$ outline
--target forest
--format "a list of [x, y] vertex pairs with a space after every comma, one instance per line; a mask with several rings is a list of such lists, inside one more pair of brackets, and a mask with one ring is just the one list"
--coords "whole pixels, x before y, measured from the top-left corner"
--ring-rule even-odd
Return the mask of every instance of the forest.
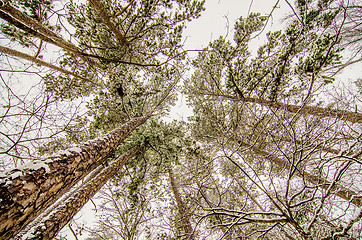
[[[185, 45], [185, 28], [208, 11], [204, 0], [0, 0], [0, 239], [84, 239], [89, 240], [112, 239], [265, 239], [346, 240], [362, 238], [362, 81], [360, 73], [362, 58], [362, 6], [359, 0], [275, 0], [268, 14], [250, 11], [229, 24], [229, 33], [211, 39], [207, 46], [199, 49], [188, 49]], [[170, 115], [182, 95], [193, 114], [186, 119], [179, 119]], [[270, 30], [270, 22], [276, 22], [273, 14], [283, 3], [289, 14], [283, 17], [281, 30]], [[77, 214], [87, 204], [88, 208], [91, 224], [85, 224]]]

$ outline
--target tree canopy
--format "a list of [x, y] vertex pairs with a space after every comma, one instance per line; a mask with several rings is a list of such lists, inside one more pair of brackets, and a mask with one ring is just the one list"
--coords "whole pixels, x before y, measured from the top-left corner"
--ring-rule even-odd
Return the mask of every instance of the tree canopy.
[[[189, 22], [203, 15], [205, 2], [201, 0], [101, 0], [76, 1], [17, 0], [0, 2], [1, 33], [0, 48], [1, 105], [0, 128], [1, 171], [0, 176], [0, 239], [70, 239], [70, 233], [76, 239], [340, 239], [361, 239], [362, 217], [362, 124], [361, 79], [348, 80], [348, 69], [361, 63], [361, 4], [357, 1], [316, 0], [276, 1], [273, 10], [267, 15], [250, 12], [236, 20], [230, 35], [217, 37], [202, 49], [185, 49], [183, 32]], [[186, 121], [165, 119], [181, 94], [187, 97], [187, 103], [194, 113]], [[288, 6], [290, 14], [283, 19], [283, 29], [268, 32], [273, 12], [281, 1]], [[76, 214], [90, 199], [93, 206], [94, 224], [83, 225]], [[254, 52], [257, 38], [265, 39]], [[197, 52], [197, 57], [190, 57], [189, 51]], [[67, 232], [59, 232], [66, 225]]]

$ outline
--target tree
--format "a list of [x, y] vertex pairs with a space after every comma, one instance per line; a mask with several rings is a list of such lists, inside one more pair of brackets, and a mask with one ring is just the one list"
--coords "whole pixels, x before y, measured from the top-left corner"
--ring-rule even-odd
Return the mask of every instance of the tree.
[[[227, 179], [241, 182], [255, 190], [256, 197], [249, 193], [243, 203], [228, 206], [226, 198], [219, 201], [218, 205], [210, 207], [203, 204], [201, 212], [203, 222], [216, 217], [225, 218], [225, 222], [215, 223], [214, 228], [227, 228], [229, 234], [246, 237], [275, 237], [280, 232], [286, 237], [306, 239], [330, 237], [346, 223], [327, 218], [328, 212], [338, 202], [344, 205], [343, 212], [352, 220], [355, 207], [349, 203], [360, 205], [358, 197], [359, 186], [351, 184], [352, 180], [351, 176], [357, 176], [361, 153], [357, 148], [360, 137], [358, 113], [342, 109], [340, 103], [334, 103], [337, 110], [332, 110], [334, 105], [322, 108], [315, 89], [325, 86], [329, 67], [333, 66], [341, 60], [338, 38], [343, 36], [337, 31], [334, 36], [321, 33], [332, 31], [328, 24], [324, 25], [313, 21], [324, 16], [336, 17], [340, 12], [331, 13], [337, 10], [321, 3], [319, 9], [315, 11], [310, 8], [302, 8], [306, 17], [291, 23], [284, 32], [268, 33], [268, 42], [260, 48], [256, 56], [252, 57], [248, 51], [247, 44], [252, 37], [252, 33], [261, 29], [266, 18], [253, 14], [246, 19], [241, 18], [235, 25], [234, 43], [228, 42], [222, 37], [211, 43], [193, 62], [195, 72], [185, 85], [185, 93], [189, 95], [190, 105], [194, 106], [194, 115], [192, 121], [193, 136], [199, 141], [213, 147], [220, 164], [229, 162], [235, 168], [231, 175], [222, 175]], [[229, 181], [226, 192], [232, 194], [235, 189], [247, 189], [240, 186], [233, 188], [233, 183]], [[343, 111], [345, 115], [356, 114], [356, 120], [338, 115]], [[301, 1], [301, 5], [305, 4], [314, 5], [313, 1]], [[264, 204], [256, 204], [259, 210], [252, 206], [259, 200]], [[354, 125], [339, 120], [354, 121]], [[338, 22], [340, 29], [344, 27], [343, 22]], [[354, 232], [350, 231], [350, 237], [358, 235]], [[350, 191], [350, 198], [343, 194]], [[317, 106], [310, 106], [315, 101]], [[261, 209], [268, 209], [266, 213]]]
[[[119, 171], [122, 166], [131, 158], [135, 156], [144, 146], [136, 146], [114, 160], [111, 165], [101, 171], [95, 176], [91, 177], [88, 182], [82, 184], [74, 193], [70, 195], [68, 199], [50, 212], [40, 224], [36, 225], [34, 229], [31, 229], [26, 233], [28, 237], [25, 237], [25, 239], [45, 239], [43, 238], [50, 239], [54, 238], [57, 234], [74, 216], [85, 204], [89, 199], [93, 197], [95, 193], [99, 191], [102, 186]], [[23, 239], [23, 236], [19, 237]]]
[[[179, 179], [172, 174], [170, 178], [170, 167], [176, 169], [182, 166], [181, 162], [184, 156], [184, 150], [191, 147], [192, 143], [188, 137], [184, 135], [184, 127], [180, 124], [172, 123], [168, 124], [153, 120], [136, 131], [128, 140], [129, 144], [140, 141], [147, 141], [149, 147], [145, 149], [144, 154], [134, 161], [129, 162], [125, 167], [125, 171], [118, 173], [111, 182], [112, 189], [108, 192], [107, 196], [112, 196], [112, 204], [107, 204], [106, 210], [99, 213], [101, 217], [97, 223], [97, 227], [85, 230], [90, 232], [92, 237], [97, 238], [122, 239], [135, 238], [140, 236], [148, 238], [182, 238], [193, 237], [192, 220], [192, 215], [188, 212], [190, 201], [183, 189], [187, 189], [183, 183], [178, 183]], [[167, 230], [161, 226], [169, 225], [171, 229]], [[97, 234], [101, 229], [104, 234]], [[128, 194], [123, 190], [128, 188]], [[164, 183], [165, 179], [167, 182], [166, 186]], [[100, 196], [103, 200], [106, 197]], [[133, 214], [136, 219], [132, 219]]]
[[[91, 92], [98, 83], [94, 82], [94, 85], [83, 85], [84, 81], [91, 82], [86, 78], [74, 72], [82, 72], [82, 75], [87, 74], [86, 70], [80, 68], [84, 66], [88, 69], [94, 69], [95, 66], [91, 64], [81, 64], [71, 54], [75, 54], [76, 57], [80, 57], [83, 62], [87, 62], [89, 55], [80, 50], [73, 44], [65, 42], [62, 37], [52, 31], [55, 28], [49, 27], [48, 21], [33, 13], [39, 7], [40, 9], [42, 4], [36, 3], [29, 6], [27, 1], [15, 3], [16, 6], [23, 6], [25, 10], [23, 13], [9, 3], [1, 4], [2, 18], [8, 22], [7, 28], [2, 29], [4, 34], [12, 37], [27, 48], [29, 45], [25, 43], [33, 41], [32, 39], [40, 38], [41, 41], [46, 41], [64, 49], [68, 51], [69, 57], [64, 59], [62, 68], [38, 59], [42, 44], [41, 44], [35, 57], [29, 55], [6, 47], [1, 47], [3, 53], [29, 60], [37, 64], [43, 65], [64, 74], [70, 75], [81, 80], [80, 82], [71, 78], [61, 76], [57, 76], [57, 81], [55, 81], [54, 75], [49, 75], [45, 76], [45, 82], [48, 84], [47, 91], [52, 91], [61, 98], [70, 98], [74, 99], [77, 95], [83, 95]], [[173, 4], [161, 2], [154, 6], [150, 3], [144, 17], [147, 21], [142, 23], [142, 29], [137, 30], [139, 35], [132, 35], [133, 40], [141, 37], [145, 38], [155, 36], [156, 34], [146, 35], [150, 32], [161, 29], [160, 33], [165, 34], [170, 32], [169, 27], [171, 24], [173, 26], [180, 25], [179, 27], [175, 27], [176, 31], [174, 36], [169, 38], [161, 38], [165, 40], [164, 45], [159, 47], [166, 52], [168, 47], [175, 48], [181, 47], [178, 43], [181, 37], [180, 33], [183, 27], [181, 23], [186, 20], [197, 16], [202, 9], [202, 3], [195, 2], [184, 2], [180, 3], [180, 12], [176, 12], [173, 20], [169, 19], [172, 23], [158, 24], [145, 29], [147, 22], [151, 22], [155, 19], [152, 12], [157, 13], [161, 7], [172, 8]], [[131, 21], [129, 27], [129, 31], [133, 26], [135, 20], [140, 18], [139, 13], [145, 9], [143, 3], [137, 7], [136, 15], [130, 16], [131, 11], [122, 11], [128, 16], [127, 21]], [[116, 32], [118, 37], [120, 36], [111, 21], [107, 18], [108, 13], [101, 15], [112, 32]], [[147, 66], [150, 64], [128, 62], [125, 62], [112, 56], [110, 63], [124, 63], [134, 65]], [[102, 7], [100, 2], [92, 1], [93, 6], [98, 13], [107, 11]], [[142, 116], [142, 113], [148, 110], [143, 108], [132, 111], [139, 116]], [[96, 55], [93, 57], [107, 63], [108, 60], [104, 58], [102, 53], [100, 56]], [[88, 172], [84, 172], [81, 176], [73, 180], [75, 184], [80, 178], [85, 176]], [[129, 6], [123, 10], [132, 9], [132, 12], [136, 10], [135, 5]], [[81, 88], [76, 95], [73, 90], [75, 86]], [[153, 53], [148, 58], [152, 61], [157, 59]], [[72, 65], [72, 71], [65, 70], [66, 65]], [[57, 93], [51, 86], [62, 87]], [[112, 74], [119, 75], [120, 73], [114, 73], [114, 64], [111, 64]], [[167, 93], [162, 92], [158, 97], [168, 97]], [[77, 7], [72, 5], [70, 11], [76, 11]], [[175, 41], [171, 47], [167, 41]], [[65, 190], [73, 184], [65, 184]], [[117, 142], [110, 150], [113, 151], [117, 146]], [[165, 19], [165, 14], [158, 16], [162, 19]], [[108, 68], [106, 63], [102, 65], [104, 69]], [[172, 85], [166, 90], [173, 91]], [[48, 5], [45, 10], [48, 11], [51, 9]], [[156, 106], [152, 103], [148, 103], [149, 106]], [[31, 15], [26, 11], [29, 7]], [[22, 226], [14, 224], [18, 229]], [[73, 24], [77, 22], [70, 19]], [[122, 72], [126, 69], [120, 67]], [[23, 40], [25, 35], [28, 40]], [[111, 7], [117, 7], [114, 3]], [[155, 66], [159, 66], [159, 64], [151, 64]], [[135, 107], [143, 107], [136, 104]], [[127, 112], [127, 118], [131, 118]], [[56, 168], [50, 170], [56, 172]], [[136, 72], [141, 71], [135, 68]], [[164, 100], [160, 99], [159, 104]], [[115, 81], [110, 83], [114, 85]], [[123, 137], [121, 134], [118, 138]], [[53, 202], [50, 200], [49, 205]], [[82, 10], [82, 6], [78, 9]], [[69, 84], [65, 82], [69, 80]], [[137, 81], [133, 82], [137, 85]], [[106, 143], [111, 145], [114, 143]], [[10, 230], [8, 234], [12, 234]], [[161, 82], [159, 78], [157, 81]], [[10, 226], [3, 226], [7, 228]], [[90, 35], [84, 35], [87, 37]], [[139, 47], [136, 51], [140, 49]], [[57, 83], [62, 82], [62, 84]]]
[[89, 141], [77, 147], [68, 149], [50, 157], [23, 166], [19, 169], [14, 169], [2, 176], [1, 187], [1, 234], [4, 238], [13, 236], [43, 211], [52, 204], [80, 180], [86, 176], [91, 171], [101, 164], [105, 159], [111, 155], [122, 141], [136, 128], [144, 123], [150, 116], [148, 115], [144, 117], [133, 119], [125, 124], [109, 133], [102, 138]]
[[349, 121], [353, 123], [362, 123], [362, 114], [357, 112], [353, 112], [344, 110], [324, 108], [312, 106], [305, 105], [303, 106], [299, 106], [290, 104], [286, 104], [278, 102], [263, 99], [249, 98], [243, 98], [245, 97], [240, 98], [232, 96], [222, 95], [214, 95], [215, 98], [221, 98], [226, 100], [237, 101], [242, 101], [252, 103], [256, 103], [265, 106], [277, 109], [286, 110], [292, 113], [305, 114], [315, 115], [315, 116], [328, 118], [329, 117], [340, 118], [338, 119]]
[[[255, 54], [248, 48], [254, 38], [262, 34], [270, 17], [252, 13], [236, 20], [233, 42], [221, 37], [210, 43], [190, 65], [182, 45], [182, 32], [186, 22], [198, 17], [203, 9], [203, 1], [125, 0], [91, 0], [83, 3], [21, 0], [0, 4], [3, 40], [1, 69], [15, 79], [22, 73], [36, 72], [43, 90], [35, 99], [46, 99], [45, 103], [39, 103], [29, 94], [23, 97], [9, 81], [2, 78], [9, 98], [4, 105], [7, 112], [0, 119], [8, 129], [18, 129], [15, 137], [2, 126], [0, 130], [6, 141], [3, 153], [8, 154], [26, 144], [22, 138], [38, 141], [29, 150], [28, 155], [35, 158], [45, 154], [55, 155], [27, 160], [28, 164], [9, 171], [1, 177], [1, 238], [9, 238], [27, 225], [36, 238], [53, 237], [97, 191], [102, 207], [93, 202], [99, 217], [94, 227], [81, 227], [72, 233], [84, 231], [90, 233], [89, 239], [122, 239], [145, 238], [170, 239], [235, 239], [239, 238], [256, 239], [351, 239], [360, 237], [357, 224], [361, 219], [360, 208], [361, 124], [360, 99], [357, 92], [342, 91], [341, 95], [325, 101], [329, 90], [345, 67], [359, 62], [359, 39], [350, 27], [359, 27], [358, 4], [331, 0], [287, 2], [292, 12], [284, 30], [266, 33], [266, 41]], [[174, 103], [180, 83], [195, 114], [186, 122], [164, 123], [162, 118]], [[54, 130], [48, 126], [52, 119], [44, 109], [78, 101], [84, 104], [78, 115], [76, 110], [64, 113], [71, 116], [66, 123], [56, 122]], [[13, 98], [35, 107], [29, 111], [24, 107], [13, 114], [15, 106], [20, 106]], [[49, 134], [47, 143], [32, 135], [33, 130]], [[60, 199], [68, 189], [75, 189], [69, 195], [63, 206]], [[14, 119], [25, 110], [26, 114], [20, 125]], [[48, 53], [52, 47], [59, 51], [53, 59]], [[184, 79], [191, 67], [194, 73], [188, 79]], [[139, 149], [143, 145], [142, 153], [129, 160]], [[115, 156], [128, 156], [112, 163]], [[33, 115], [41, 122], [37, 125], [32, 122]], [[46, 221], [37, 226], [39, 218]], [[12, 168], [4, 161], [4, 168]]]
[[193, 233], [193, 231], [187, 211], [179, 192], [178, 187], [173, 174], [172, 169], [170, 169], [169, 172], [169, 177], [170, 183], [174, 197], [175, 198], [178, 210], [181, 220], [182, 227], [185, 234], [184, 235], [180, 237], [185, 237], [188, 239], [195, 239], [195, 237]]

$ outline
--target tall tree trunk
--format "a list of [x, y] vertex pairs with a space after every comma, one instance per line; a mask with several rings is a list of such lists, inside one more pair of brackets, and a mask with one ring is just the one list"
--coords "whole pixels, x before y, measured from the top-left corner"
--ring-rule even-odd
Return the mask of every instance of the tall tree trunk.
[[246, 102], [257, 103], [261, 105], [275, 108], [280, 109], [285, 109], [290, 112], [293, 113], [309, 114], [321, 117], [330, 117], [337, 118], [343, 120], [349, 121], [355, 123], [362, 123], [362, 115], [361, 113], [353, 112], [342, 110], [330, 109], [304, 105], [306, 106], [301, 106], [281, 103], [262, 99], [252, 98], [243, 98], [242, 101]]
[[13, 18], [18, 20], [37, 31], [45, 35], [57, 38], [58, 36], [52, 31], [34, 19], [20, 11], [16, 8], [11, 6], [10, 3], [0, 4], [0, 10], [1, 10], [6, 13], [13, 17]]
[[362, 113], [348, 111], [344, 110], [332, 109], [317, 107], [305, 105], [303, 106], [294, 105], [290, 104], [286, 104], [278, 102], [261, 99], [255, 98], [248, 98], [242, 97], [242, 98], [230, 95], [216, 94], [208, 94], [216, 97], [224, 99], [236, 101], [240, 101], [259, 104], [263, 106], [272, 107], [278, 109], [284, 109], [292, 113], [308, 114], [321, 117], [331, 117], [352, 122], [353, 123], [362, 123]]
[[151, 112], [145, 116], [133, 119], [113, 130], [101, 138], [94, 139], [86, 142], [77, 147], [66, 150], [46, 158], [30, 163], [24, 165], [10, 171], [0, 177], [0, 239], [9, 239], [17, 233], [43, 211], [50, 206], [80, 180], [83, 178], [99, 165], [114, 152], [118, 145], [135, 129], [144, 123], [151, 116]]
[[101, 188], [107, 181], [119, 171], [126, 162], [137, 154], [142, 149], [144, 145], [140, 145], [133, 148], [127, 152], [120, 156], [108, 167], [104, 169], [95, 177], [78, 188], [71, 196], [58, 206], [56, 206], [54, 210], [39, 224], [26, 233], [26, 235], [18, 236], [14, 239], [24, 239], [28, 240], [33, 239], [53, 239], [57, 234], [76, 214]]
[[116, 26], [110, 19], [111, 19], [110, 15], [106, 9], [104, 8], [102, 3], [98, 0], [89, 0], [89, 1], [92, 6], [100, 16], [101, 17], [104, 24], [115, 34], [117, 38], [120, 42], [121, 43], [125, 45], [129, 45], [130, 44], [128, 40], [126, 38], [120, 31]]
[[0, 17], [9, 23], [35, 37], [37, 37], [42, 40], [69, 51], [86, 61], [88, 61], [93, 65], [98, 65], [93, 60], [89, 58], [85, 58], [88, 54], [83, 53], [78, 47], [71, 43], [66, 41], [61, 37], [48, 28], [17, 9], [9, 5], [0, 6]]
[[92, 82], [93, 81], [87, 78], [86, 78], [74, 73], [51, 64], [47, 62], [41, 60], [32, 56], [15, 50], [1, 46], [0, 47], [0, 52], [13, 56], [27, 60], [37, 64], [43, 66], [50, 68], [59, 72], [62, 73], [73, 76], [73, 77], [81, 79], [88, 82]]
[[[335, 154], [339, 154], [340, 152], [340, 150], [335, 149], [327, 147], [326, 147], [322, 144], [316, 144], [312, 143], [312, 144], [307, 145], [308, 149], [316, 149], [321, 150], [325, 152]], [[273, 135], [271, 135], [273, 138], [279, 140], [291, 143], [295, 143], [302, 146], [303, 142], [297, 139], [293, 139], [289, 137], [285, 137], [285, 136], [280, 137]]]
[[[56, 44], [54, 40], [47, 36], [33, 29], [20, 21], [9, 14], [1, 10], [0, 9], [0, 18], [1, 18], [6, 21], [10, 24], [18, 28], [31, 35], [35, 37], [37, 37], [47, 42], [54, 44]], [[21, 14], [23, 14], [22, 12]], [[1, 9], [1, 6], [0, 8]]]
[[74, 186], [71, 190], [64, 194], [53, 204], [44, 211], [18, 233], [14, 238], [17, 239], [21, 239], [21, 238], [29, 233], [35, 229], [47, 218], [50, 214], [54, 212], [56, 208], [60, 206], [60, 204], [65, 202], [70, 198], [83, 186], [92, 180], [104, 169], [104, 165], [100, 165], [83, 179], [78, 183], [78, 186]]
[[[334, 184], [323, 178], [309, 173], [297, 167], [296, 171], [297, 175], [303, 178], [304, 180], [309, 182], [326, 190], [332, 185], [331, 191], [336, 195], [358, 206], [362, 206], [362, 197], [358, 196], [358, 194], [353, 191], [346, 188], [342, 186]], [[287, 161], [283, 159], [277, 157], [255, 146], [253, 146], [247, 143], [243, 142], [242, 145], [246, 147], [250, 148], [256, 153], [264, 157], [270, 161], [276, 164], [282, 168], [290, 168], [291, 164]]]
[[[51, 30], [39, 22], [20, 11], [17, 8], [13, 7], [9, 4], [5, 4], [0, 6], [0, 10], [3, 11], [2, 18], [7, 21], [12, 21], [9, 23], [15, 23], [14, 25], [29, 33], [29, 29], [32, 29], [31, 33], [37, 32], [39, 36], [41, 35], [49, 39], [49, 38], [55, 41], [59, 44], [64, 45], [61, 47], [71, 51], [79, 51], [77, 47], [63, 39]], [[13, 19], [9, 19], [10, 16]], [[42, 39], [45, 40], [47, 39]]]
[[175, 198], [178, 210], [181, 220], [183, 230], [186, 237], [182, 239], [190, 239], [192, 240], [196, 238], [193, 234], [193, 229], [191, 225], [189, 216], [186, 208], [179, 193], [176, 181], [175, 181], [172, 169], [170, 167], [169, 172], [169, 178], [173, 194]]

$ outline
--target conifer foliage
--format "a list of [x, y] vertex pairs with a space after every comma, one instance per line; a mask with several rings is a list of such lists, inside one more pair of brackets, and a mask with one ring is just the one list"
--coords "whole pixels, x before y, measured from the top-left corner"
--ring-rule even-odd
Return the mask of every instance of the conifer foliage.
[[[203, 49], [197, 49], [197, 57], [191, 59], [183, 45], [183, 31], [187, 23], [200, 17], [205, 9], [203, 0], [116, 0], [59, 1], [45, 0], [1, 0], [0, 5], [1, 30], [0, 57], [1, 102], [0, 127], [0, 239], [62, 239], [70, 234], [77, 239], [355, 239], [361, 238], [362, 180], [362, 114], [360, 79], [346, 87], [346, 69], [361, 63], [361, 7], [359, 1], [308, 0], [284, 1], [291, 14], [285, 18], [284, 28], [278, 31], [266, 32], [273, 14], [250, 13], [235, 20], [233, 36], [219, 36]], [[164, 121], [181, 92], [185, 97], [194, 114], [186, 121]], [[82, 225], [75, 216], [89, 199], [93, 203], [94, 225]], [[265, 40], [255, 53], [253, 43], [263, 35]], [[58, 232], [67, 225], [70, 233]]]

